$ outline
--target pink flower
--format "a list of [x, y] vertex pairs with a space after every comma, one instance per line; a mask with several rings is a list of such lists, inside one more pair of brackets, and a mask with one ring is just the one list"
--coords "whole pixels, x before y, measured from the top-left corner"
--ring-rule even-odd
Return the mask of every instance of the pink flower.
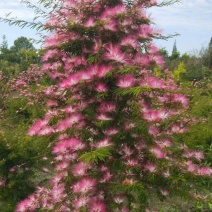
[[55, 185], [52, 189], [51, 192], [51, 196], [54, 203], [60, 202], [66, 197], [65, 190], [65, 184], [57, 184], [59, 185]]
[[125, 203], [123, 202], [127, 199], [125, 197], [121, 196], [117, 196], [113, 198], [114, 202], [118, 204]]
[[17, 206], [17, 207], [15, 211], [16, 212], [20, 212], [35, 211], [39, 206], [38, 201], [35, 195], [30, 195], [28, 198], [20, 202], [19, 203]]
[[144, 143], [146, 142], [141, 141], [137, 143], [136, 142], [135, 147], [139, 152], [147, 147], [148, 146]]
[[169, 115], [168, 111], [162, 109], [158, 110], [145, 109], [145, 108], [143, 109], [144, 113], [144, 119], [145, 119], [150, 122], [157, 122], [162, 121], [168, 118], [170, 114]]
[[28, 135], [33, 136], [37, 134], [38, 134], [39, 131], [48, 124], [49, 120], [47, 119], [40, 120], [42, 119], [39, 120], [34, 124], [31, 126], [28, 132]]
[[113, 19], [108, 19], [104, 21], [104, 25], [102, 26], [107, 30], [109, 30], [115, 32], [117, 31], [117, 22]]
[[65, 113], [72, 113], [76, 112], [76, 108], [72, 105], [69, 105], [64, 109]]
[[69, 166], [69, 162], [67, 161], [62, 161], [62, 162], [58, 164], [55, 166], [55, 170], [59, 171], [63, 171], [66, 170]]
[[149, 134], [150, 134], [154, 136], [155, 138], [158, 134], [159, 136], [159, 131], [157, 127], [153, 125], [149, 127], [149, 132], [148, 130]]
[[73, 169], [72, 172], [75, 177], [82, 176], [84, 176], [86, 173], [87, 169], [86, 164], [83, 163], [85, 162], [80, 162], [76, 164]]
[[161, 67], [162, 69], [164, 62], [165, 64], [164, 59], [161, 55], [160, 55], [155, 55], [151, 57], [151, 61], [155, 63]]
[[18, 212], [27, 212], [29, 207], [28, 206], [28, 202], [30, 202], [26, 199], [18, 203], [17, 207], [15, 211]]
[[74, 208], [78, 210], [79, 208], [87, 206], [89, 202], [89, 198], [84, 196], [80, 197], [76, 199], [75, 199], [73, 204]]
[[91, 27], [95, 26], [95, 21], [94, 17], [90, 17], [85, 23], [84, 26], [87, 27]]
[[29, 102], [26, 104], [30, 105], [34, 105], [34, 103], [33, 102]]
[[66, 79], [62, 81], [59, 85], [59, 87], [60, 89], [69, 88], [79, 83], [80, 79], [80, 75], [78, 74], [73, 74], [71, 75]]
[[163, 151], [160, 147], [156, 146], [157, 147], [152, 147], [150, 150], [150, 151], [156, 158], [161, 159], [165, 158], [166, 157], [166, 153], [164, 152]]
[[87, 80], [88, 81], [93, 79], [93, 74], [91, 72], [87, 71], [82, 71], [78, 72], [78, 73], [80, 80], [82, 80], [86, 81]]
[[101, 66], [99, 66], [97, 72], [97, 74], [96, 75], [100, 78], [104, 77], [104, 76], [110, 72], [112, 68], [112, 66], [108, 65], [110, 66], [103, 65]]
[[150, 54], [154, 54], [158, 53], [159, 50], [158, 47], [156, 47], [153, 43], [149, 43], [147, 49], [148, 47], [148, 51]]
[[163, 176], [166, 178], [170, 176], [170, 173], [168, 169], [167, 171], [163, 172]]
[[96, 64], [89, 66], [88, 69], [89, 72], [92, 73], [93, 76], [97, 75], [98, 71], [99, 73], [100, 66]]
[[186, 129], [176, 124], [174, 124], [171, 129], [173, 133], [180, 133], [178, 134], [183, 133], [187, 130]]
[[93, 212], [106, 212], [106, 206], [104, 202], [99, 200], [100, 201], [97, 200], [95, 200], [91, 202], [90, 206], [90, 210], [88, 211]]
[[192, 161], [187, 161], [186, 163], [188, 172], [193, 172], [193, 173], [197, 171], [198, 169], [198, 168], [195, 164], [194, 165]]
[[147, 109], [144, 113], [144, 119], [151, 122], [157, 122], [158, 120], [158, 116], [157, 111], [148, 109], [148, 111]]
[[150, 26], [146, 24], [141, 24], [143, 25], [140, 25], [138, 32], [139, 37], [143, 38], [141, 39], [145, 38], [149, 38], [153, 31], [151, 27]]
[[71, 114], [70, 117], [64, 120], [58, 122], [58, 127], [57, 125], [56, 131], [59, 132], [63, 131], [69, 128], [75, 124], [79, 123], [79, 120], [80, 122], [83, 118], [84, 117], [80, 114]]
[[150, 87], [159, 89], [163, 88], [164, 84], [164, 81], [155, 77], [151, 76], [146, 76], [144, 79], [146, 83], [146, 85]]
[[94, 179], [90, 178], [84, 178], [82, 179], [73, 185], [72, 190], [73, 188], [73, 192], [78, 193], [86, 193], [92, 190], [96, 184], [96, 181]]
[[119, 131], [117, 128], [108, 128], [104, 130], [104, 134], [108, 136], [112, 136], [117, 134]]
[[202, 167], [197, 169], [198, 174], [204, 176], [212, 176], [212, 168], [204, 166]]
[[105, 92], [109, 91], [108, 90], [107, 84], [106, 83], [98, 82], [95, 87], [94, 90], [100, 93]]
[[173, 96], [173, 100], [182, 104], [184, 108], [187, 108], [188, 106], [189, 101], [188, 98], [187, 99], [184, 95], [180, 94], [176, 94]]
[[159, 147], [164, 148], [172, 146], [172, 142], [168, 139], [166, 138], [164, 139], [155, 141]]
[[57, 174], [56, 177], [55, 175], [51, 181], [52, 185], [56, 185], [61, 182], [64, 176], [62, 175], [64, 174], [59, 173], [61, 174]]
[[44, 136], [52, 134], [54, 131], [54, 129], [52, 127], [48, 126], [46, 127], [45, 127], [38, 132], [38, 135], [43, 135]]
[[55, 17], [51, 17], [46, 23], [45, 25], [46, 27], [59, 26], [60, 25], [60, 21]]
[[125, 206], [124, 205], [121, 209], [122, 212], [130, 212], [130, 210]]
[[69, 138], [69, 139], [58, 142], [53, 148], [53, 149], [52, 153], [55, 154], [64, 154], [70, 151], [74, 151], [74, 149], [77, 145], [81, 144], [81, 141], [77, 139], [73, 138]]
[[47, 168], [43, 168], [42, 170], [47, 173], [49, 172], [49, 169]]
[[135, 180], [126, 178], [122, 183], [124, 185], [131, 185], [135, 183]]
[[129, 88], [133, 86], [135, 81], [135, 80], [131, 74], [125, 74], [127, 75], [122, 75], [121, 78], [120, 76], [116, 85], [121, 88]]
[[139, 159], [128, 159], [125, 164], [130, 167], [132, 167], [137, 166], [139, 161], [137, 160]]
[[109, 43], [105, 48], [107, 52], [103, 55], [104, 57], [104, 59], [113, 60], [114, 60], [121, 63], [126, 63], [126, 61], [125, 54], [121, 52], [120, 47], [118, 45], [114, 45], [111, 43]]
[[197, 159], [198, 161], [202, 161], [204, 159], [204, 155], [202, 151], [193, 151], [192, 153], [193, 157]]
[[17, 167], [15, 166], [12, 167], [8, 170], [11, 172], [15, 172], [17, 169]]
[[97, 148], [106, 147], [113, 145], [112, 144], [109, 139], [110, 138], [104, 138], [106, 139], [97, 142], [91, 145]]
[[168, 111], [161, 109], [157, 111], [158, 118], [162, 121], [168, 118], [170, 115]]
[[151, 173], [157, 172], [156, 171], [157, 166], [154, 164], [150, 162], [148, 162], [144, 167], [146, 171], [150, 172]]
[[135, 37], [131, 36], [125, 36], [121, 41], [121, 45], [126, 46], [130, 46], [134, 48], [135, 49], [137, 49], [139, 46], [139, 44]]
[[104, 20], [111, 17], [124, 13], [125, 13], [126, 10], [124, 5], [122, 4], [120, 4], [116, 6], [111, 8], [106, 8], [104, 12], [102, 14], [101, 19]]
[[103, 174], [101, 181], [100, 179], [100, 182], [104, 183], [110, 180], [112, 176], [111, 172], [108, 170]]
[[150, 60], [149, 55], [145, 55], [140, 53], [137, 53], [133, 59], [133, 64], [138, 65], [144, 66], [145, 67], [149, 66], [150, 62]]
[[43, 54], [42, 59], [43, 62], [46, 61], [51, 58], [55, 56], [56, 58], [58, 54], [59, 56], [59, 53], [57, 49], [52, 49], [54, 50], [48, 50]]
[[101, 102], [100, 106], [98, 108], [99, 111], [104, 112], [114, 112], [116, 108], [116, 107], [115, 103], [111, 102]]
[[94, 44], [92, 50], [93, 54], [94, 53], [100, 52], [99, 51], [102, 45], [102, 43], [100, 39], [94, 39]]
[[102, 121], [106, 121], [113, 120], [112, 118], [103, 113], [100, 114], [95, 118]]
[[162, 189], [160, 189], [161, 194], [164, 196], [168, 196], [169, 195], [169, 191]]
[[0, 179], [0, 187], [1, 187], [5, 185], [5, 180]]
[[121, 150], [123, 153], [124, 157], [128, 157], [132, 155], [133, 155], [134, 151], [129, 147], [126, 145], [124, 145]]

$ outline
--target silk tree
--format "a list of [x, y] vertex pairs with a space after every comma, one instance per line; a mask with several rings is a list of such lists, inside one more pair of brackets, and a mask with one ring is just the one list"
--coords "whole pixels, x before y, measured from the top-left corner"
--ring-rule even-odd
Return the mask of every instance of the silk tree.
[[[51, 32], [45, 39], [42, 70], [51, 76], [54, 86], [46, 90], [45, 94], [49, 97], [49, 110], [44, 118], [36, 121], [30, 128], [28, 134], [32, 136], [52, 136], [52, 153], [54, 157], [55, 172], [47, 187], [40, 187], [30, 196], [18, 204], [16, 211], [34, 211], [40, 209], [40, 211], [88, 211], [92, 212], [117, 211], [147, 211], [149, 195], [156, 193], [162, 198], [174, 194], [191, 195], [193, 177], [211, 176], [211, 168], [197, 165], [204, 159], [202, 151], [191, 150], [185, 145], [175, 141], [175, 135], [186, 132], [193, 120], [187, 114], [189, 99], [180, 93], [180, 89], [174, 82], [169, 71], [163, 69], [164, 61], [152, 39], [162, 37], [159, 31], [151, 25], [151, 20], [147, 13], [147, 9], [154, 6], [161, 6], [173, 3], [173, 1], [159, 3], [155, 0], [146, 1], [98, 0], [62, 0], [57, 2], [44, 27]], [[51, 1], [39, 1], [48, 7]], [[159, 75], [157, 69], [161, 70]]]

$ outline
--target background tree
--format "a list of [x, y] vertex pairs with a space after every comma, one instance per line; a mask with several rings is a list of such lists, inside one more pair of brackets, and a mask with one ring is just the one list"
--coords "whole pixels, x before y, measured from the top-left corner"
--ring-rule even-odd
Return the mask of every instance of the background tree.
[[3, 35], [2, 38], [2, 42], [0, 46], [0, 52], [1, 54], [8, 50], [8, 42], [5, 35]]
[[174, 60], [179, 59], [180, 55], [180, 53], [177, 49], [176, 39], [173, 46], [173, 48], [172, 53], [170, 57], [169, 58], [170, 60]]
[[31, 42], [27, 38], [22, 36], [15, 40], [13, 46], [12, 45], [11, 50], [17, 53], [21, 50], [25, 49], [26, 50], [35, 50], [35, 49]]
[[212, 37], [209, 43], [207, 48], [205, 49], [203, 48], [200, 54], [201, 54], [201, 57], [203, 61], [202, 61], [204, 65], [210, 69], [212, 69]]
[[169, 55], [168, 51], [164, 48], [162, 48], [161, 50], [160, 48], [160, 53], [163, 57], [165, 61], [168, 61], [169, 59]]
[[209, 45], [209, 48], [212, 47], [212, 37], [211, 37]]
[[18, 38], [14, 41], [14, 45], [12, 47], [8, 48], [6, 37], [4, 37], [1, 46], [0, 60], [1, 68], [3, 75], [11, 76], [18, 73], [18, 72], [27, 70], [30, 66], [32, 64], [36, 64], [40, 63], [40, 60], [39, 51], [35, 49], [33, 45], [26, 37], [22, 37]]

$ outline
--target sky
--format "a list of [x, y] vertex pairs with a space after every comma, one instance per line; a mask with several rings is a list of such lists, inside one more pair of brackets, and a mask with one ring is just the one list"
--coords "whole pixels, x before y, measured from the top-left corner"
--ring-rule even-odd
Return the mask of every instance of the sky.
[[[157, 7], [151, 8], [148, 12], [151, 16], [155, 24], [155, 27], [161, 30], [163, 35], [172, 35], [176, 33], [181, 34], [166, 41], [162, 40], [156, 40], [155, 42], [157, 46], [161, 48], [165, 47], [169, 53], [171, 53], [175, 39], [177, 44], [177, 49], [182, 53], [192, 53], [202, 48], [207, 46], [212, 36], [212, 0], [181, 0], [181, 3], [177, 3], [171, 6], [161, 7]], [[31, 20], [35, 16], [32, 9], [27, 8], [24, 4], [20, 4], [21, 0], [0, 0], [0, 17], [5, 17], [6, 14], [11, 12], [11, 17], [17, 17], [18, 19]], [[14, 40], [21, 36], [29, 38], [39, 39], [39, 35], [37, 35], [35, 30], [27, 28], [22, 29], [18, 27], [14, 26], [8, 26], [8, 24], [0, 23], [0, 38], [5, 34], [8, 41], [9, 46], [12, 45]], [[35, 3], [39, 0], [28, 0], [33, 3]], [[34, 45], [38, 48], [41, 47], [38, 45]], [[1, 44], [1, 38], [0, 41]]]

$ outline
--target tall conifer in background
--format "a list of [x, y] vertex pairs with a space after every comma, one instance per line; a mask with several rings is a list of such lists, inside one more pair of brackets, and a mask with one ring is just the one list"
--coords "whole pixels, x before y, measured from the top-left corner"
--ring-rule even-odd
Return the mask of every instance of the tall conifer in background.
[[178, 52], [177, 48], [176, 39], [173, 46], [172, 54], [175, 54], [173, 53]]

